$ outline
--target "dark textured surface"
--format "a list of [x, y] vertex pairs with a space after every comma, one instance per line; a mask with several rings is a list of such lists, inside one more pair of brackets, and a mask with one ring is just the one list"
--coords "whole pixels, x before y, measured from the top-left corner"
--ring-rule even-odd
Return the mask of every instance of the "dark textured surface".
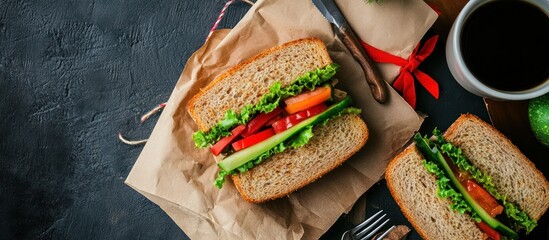
[[[145, 138], [153, 128], [156, 117], [140, 127], [138, 119], [140, 115], [168, 98], [189, 56], [201, 46], [224, 1], [109, 1], [21, 1], [1, 0], [0, 6], [0, 239], [177, 239], [186, 238], [183, 233], [162, 210], [123, 183], [142, 148], [123, 145], [115, 137], [119, 130], [133, 138]], [[229, 9], [229, 14], [222, 25], [235, 24], [249, 7], [240, 3]]]
[[[186, 239], [185, 235], [162, 210], [123, 183], [142, 148], [120, 144], [115, 135], [120, 131], [133, 138], [146, 138], [154, 125], [156, 117], [140, 126], [138, 117], [145, 112], [168, 98], [189, 56], [201, 45], [224, 2], [219, 0], [157, 1], [23, 1], [1, 0], [0, 5], [0, 134], [0, 239]], [[471, 112], [488, 121], [482, 100], [464, 91], [452, 78], [445, 63], [442, 39], [433, 55], [420, 67], [441, 83], [441, 97], [437, 102], [419, 87], [418, 109], [429, 115], [422, 128], [424, 133], [436, 126], [445, 129], [462, 113]], [[369, 191], [367, 214], [380, 206], [391, 209], [395, 222], [406, 222], [382, 182]], [[220, 27], [233, 27], [250, 6], [239, 2], [230, 8]], [[323, 238], [336, 240], [348, 226], [339, 220]]]

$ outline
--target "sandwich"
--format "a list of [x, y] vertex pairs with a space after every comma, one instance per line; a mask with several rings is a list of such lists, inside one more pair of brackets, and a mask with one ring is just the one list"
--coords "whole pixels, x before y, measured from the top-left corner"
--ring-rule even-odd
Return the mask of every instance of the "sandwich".
[[414, 135], [414, 142], [401, 153], [392, 159], [385, 174], [389, 190], [404, 214], [420, 235], [425, 239], [516, 239], [523, 234], [528, 234], [537, 225], [537, 221], [546, 211], [549, 206], [549, 183], [540, 171], [503, 135], [490, 125], [473, 115], [465, 114], [458, 118], [444, 134], [435, 129], [431, 138], [418, 134]]
[[192, 135], [197, 148], [209, 148], [220, 168], [213, 184], [221, 189], [228, 175], [244, 199], [249, 202], [259, 203], [285, 196], [314, 181], [343, 163], [365, 145], [368, 137], [367, 126], [360, 116], [361, 110], [351, 106], [353, 100], [346, 93], [333, 87], [338, 82], [333, 77], [339, 68], [331, 59], [323, 42], [315, 37], [293, 41], [266, 50], [253, 57], [238, 64], [216, 78], [192, 97], [187, 106], [189, 114], [197, 124], [198, 130]]

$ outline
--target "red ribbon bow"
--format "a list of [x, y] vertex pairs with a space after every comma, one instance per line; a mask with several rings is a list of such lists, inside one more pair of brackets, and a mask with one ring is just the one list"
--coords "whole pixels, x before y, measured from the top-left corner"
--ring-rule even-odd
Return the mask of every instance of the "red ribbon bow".
[[439, 35], [435, 35], [426, 41], [421, 51], [418, 44], [407, 60], [383, 51], [365, 43], [364, 41], [360, 40], [361, 45], [362, 45], [367, 53], [374, 62], [387, 63], [395, 64], [401, 67], [400, 74], [393, 83], [393, 87], [402, 94], [404, 99], [415, 109], [416, 103], [416, 96], [414, 78], [412, 77], [412, 73], [421, 85], [433, 96], [438, 100], [439, 94], [439, 90], [438, 83], [432, 78], [423, 72], [417, 69], [421, 62], [433, 52]]

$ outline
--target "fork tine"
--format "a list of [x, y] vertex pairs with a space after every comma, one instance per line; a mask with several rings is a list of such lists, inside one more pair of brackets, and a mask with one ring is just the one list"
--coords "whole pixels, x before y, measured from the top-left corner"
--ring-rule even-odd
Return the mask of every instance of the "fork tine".
[[384, 211], [382, 210], [380, 210], [369, 218], [358, 225], [352, 229], [351, 230], [352, 233], [354, 234], [359, 231], [366, 225], [376, 217]]
[[[360, 235], [357, 235], [357, 238], [363, 240], [367, 239], [371, 237], [379, 231], [390, 219], [387, 219], [377, 227], [365, 236], [363, 237], [361, 236], [367, 232], [365, 231], [361, 232]], [[376, 224], [374, 223], [374, 224], [368, 228], [374, 227], [373, 226]], [[376, 222], [377, 224], [377, 221]]]
[[[381, 240], [389, 234], [392, 230], [396, 228], [396, 226], [394, 225], [391, 227], [380, 235], [380, 236], [375, 239], [376, 240]], [[364, 237], [363, 239], [365, 239]], [[372, 240], [374, 240], [373, 238]]]
[[372, 223], [367, 225], [364, 225], [362, 229], [360, 229], [353, 233], [357, 236], [362, 233], [366, 232], [373, 228], [379, 221], [383, 220], [383, 219], [386, 215], [387, 214], [383, 214], [383, 215]]
[[[381, 223], [381, 225], [377, 226], [375, 225], [385, 218], [386, 215], [387, 217], [387, 214], [383, 214], [382, 216], [367, 227], [359, 232], [360, 233], [356, 233], [355, 236], [358, 239], [362, 239], [362, 238], [367, 232], [366, 238], [368, 238], [372, 236], [384, 225], [390, 220], [388, 219], [384, 221], [386, 222]], [[375, 227], [376, 227], [375, 229], [374, 230], [368, 233], [369, 230]]]

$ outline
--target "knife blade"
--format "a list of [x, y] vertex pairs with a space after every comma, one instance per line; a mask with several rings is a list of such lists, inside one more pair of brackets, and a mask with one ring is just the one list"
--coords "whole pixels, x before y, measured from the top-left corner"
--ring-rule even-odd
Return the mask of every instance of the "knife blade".
[[352, 29], [333, 0], [312, 0], [313, 3], [324, 17], [330, 22], [333, 29], [336, 34], [344, 44], [361, 67], [364, 72], [366, 79], [372, 93], [373, 98], [380, 103], [385, 103], [387, 100], [387, 93], [386, 84], [382, 79], [378, 69], [369, 56], [365, 53]]

